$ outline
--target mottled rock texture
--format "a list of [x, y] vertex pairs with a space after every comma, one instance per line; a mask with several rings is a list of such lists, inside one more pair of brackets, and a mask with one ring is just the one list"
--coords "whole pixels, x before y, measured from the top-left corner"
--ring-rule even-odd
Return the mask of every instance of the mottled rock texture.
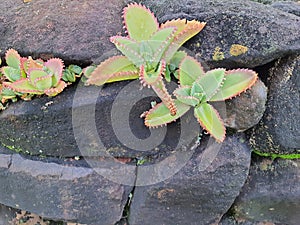
[[299, 102], [300, 96], [300, 56], [292, 56], [290, 57], [279, 60], [271, 70], [269, 78], [269, 93], [266, 111], [260, 124], [253, 129], [253, 133], [251, 138], [251, 142], [254, 148], [259, 151], [285, 154], [290, 153], [299, 153], [300, 149], [300, 106]]
[[[113, 224], [121, 219], [124, 207], [127, 201], [127, 197], [133, 188], [112, 182], [96, 173], [91, 168], [68, 165], [38, 161], [23, 158], [17, 154], [10, 155], [0, 154], [0, 186], [1, 190], [0, 202], [5, 205], [26, 210], [37, 214], [43, 217], [55, 220], [64, 220], [90, 224]], [[60, 163], [64, 162], [61, 159]]]
[[299, 224], [300, 217], [299, 213], [300, 207], [300, 193], [299, 160], [287, 160], [279, 159], [273, 160], [264, 158], [266, 159], [257, 159], [252, 162], [252, 164], [247, 182], [243, 188], [241, 194], [236, 201], [233, 207], [235, 212], [236, 217], [240, 220], [244, 219], [256, 222], [268, 221], [277, 224], [284, 224], [295, 225]]
[[[215, 143], [211, 143], [203, 142], [200, 148], [196, 149], [195, 153], [189, 162], [176, 174], [169, 179], [153, 185], [147, 186], [137, 186], [134, 191], [134, 195], [130, 209], [129, 224], [136, 225], [143, 224], [147, 225], [154, 224], [164, 225], [183, 224], [197, 225], [218, 223], [223, 214], [229, 209], [234, 200], [238, 195], [240, 189], [243, 185], [248, 173], [248, 169], [250, 165], [250, 151], [246, 144], [243, 144], [243, 138], [238, 136], [228, 137], [223, 144], [219, 145]], [[145, 179], [142, 172], [143, 166], [137, 169], [137, 181], [140, 179]]]

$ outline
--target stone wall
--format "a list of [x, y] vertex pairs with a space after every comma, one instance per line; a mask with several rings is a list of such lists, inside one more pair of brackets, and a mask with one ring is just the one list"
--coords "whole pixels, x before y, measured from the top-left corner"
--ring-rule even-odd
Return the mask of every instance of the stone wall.
[[[204, 134], [198, 144], [199, 127], [189, 114], [177, 122], [149, 132], [138, 115], [147, 110], [154, 93], [145, 92], [143, 101], [133, 102], [137, 94], [132, 91], [135, 82], [123, 82], [110, 84], [103, 87], [86, 87], [80, 82], [54, 98], [40, 97], [28, 102], [20, 101], [10, 104], [6, 110], [0, 113], [1, 130], [0, 135], [0, 204], [0, 224], [7, 224], [14, 215], [13, 210], [7, 210], [4, 206], [29, 211], [47, 219], [95, 225], [188, 224], [256, 225], [261, 224], [298, 225], [300, 207], [300, 112], [300, 33], [299, 2], [275, 3], [268, 5], [242, 0], [204, 0], [200, 1], [186, 0], [141, 0], [140, 2], [150, 8], [161, 22], [175, 18], [196, 19], [207, 23], [205, 28], [184, 46], [185, 50], [199, 59], [208, 68], [224, 67], [229, 69], [241, 67], [250, 68], [258, 72], [260, 78], [254, 87], [236, 98], [219, 105], [226, 113], [222, 116], [228, 128], [226, 140], [220, 145]], [[66, 64], [75, 63], [84, 66], [99, 62], [116, 53], [108, 38], [122, 31], [121, 11], [130, 1], [95, 1], [51, 1], [41, 0], [23, 1], [6, 0], [1, 2], [0, 29], [0, 55], [3, 59], [6, 49], [13, 48], [25, 56], [30, 55], [37, 58], [61, 57]], [[232, 55], [230, 49], [236, 44], [246, 46], [249, 51], [238, 56]], [[125, 96], [126, 104], [117, 105], [123, 114], [113, 115], [114, 108], [120, 93]], [[150, 149], [142, 149], [147, 140], [157, 145]], [[213, 57], [217, 50], [224, 56], [221, 61]], [[132, 143], [137, 139], [141, 141], [140, 145], [132, 147]], [[118, 138], [120, 133], [126, 136], [123, 141]], [[129, 106], [135, 110], [126, 111]]]

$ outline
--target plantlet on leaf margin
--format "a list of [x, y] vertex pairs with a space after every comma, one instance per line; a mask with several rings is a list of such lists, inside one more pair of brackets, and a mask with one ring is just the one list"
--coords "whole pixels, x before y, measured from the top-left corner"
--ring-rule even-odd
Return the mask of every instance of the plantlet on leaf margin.
[[174, 91], [174, 95], [178, 98], [174, 101], [178, 110], [175, 116], [170, 115], [168, 109], [164, 104], [160, 103], [144, 114], [145, 118], [145, 125], [149, 127], [155, 127], [167, 124], [182, 116], [192, 107], [194, 107], [194, 115], [202, 127], [210, 133], [218, 142], [222, 142], [224, 140], [226, 131], [222, 120], [217, 111], [209, 102], [222, 101], [229, 99], [238, 95], [252, 86], [257, 81], [257, 75], [254, 71], [246, 69], [239, 69], [226, 71], [225, 69], [216, 69], [205, 72], [204, 71], [200, 63], [190, 56], [186, 56], [182, 61], [179, 67], [179, 78], [180, 86]]
[[163, 76], [170, 82], [170, 73], [174, 72], [179, 63], [186, 55], [186, 53], [177, 51], [182, 44], [202, 30], [206, 23], [195, 21], [188, 21], [184, 19], [171, 20], [159, 25], [156, 18], [150, 10], [140, 4], [132, 3], [123, 9], [124, 26], [128, 35], [127, 37], [119, 36], [110, 37], [110, 41], [116, 45], [117, 49], [123, 53], [123, 56], [114, 56], [101, 63], [89, 76], [86, 84], [103, 85], [103, 84], [123, 80], [140, 79], [143, 86], [151, 87], [170, 111], [171, 115], [175, 115], [177, 110], [174, 100], [168, 92], [163, 81]]

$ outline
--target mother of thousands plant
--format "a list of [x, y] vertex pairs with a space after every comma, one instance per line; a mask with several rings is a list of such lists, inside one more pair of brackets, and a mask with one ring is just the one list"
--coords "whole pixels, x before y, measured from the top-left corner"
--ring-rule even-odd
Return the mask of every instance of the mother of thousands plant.
[[[254, 71], [246, 69], [239, 69], [226, 71], [225, 69], [215, 69], [210, 71], [204, 72], [201, 64], [184, 52], [178, 50], [182, 44], [202, 30], [206, 23], [193, 20], [189, 21], [182, 19], [171, 20], [159, 25], [154, 15], [145, 7], [139, 4], [134, 3], [127, 6], [123, 11], [124, 23], [128, 36], [114, 36], [109, 39], [124, 54], [119, 56], [114, 56], [106, 60], [93, 70], [86, 70], [86, 74], [88, 78], [86, 84], [103, 85], [103, 84], [123, 80], [140, 79], [143, 86], [151, 87], [163, 101], [141, 115], [145, 117], [145, 125], [149, 127], [157, 127], [174, 121], [183, 115], [192, 107], [194, 108], [194, 114], [201, 126], [209, 132], [218, 142], [222, 142], [225, 137], [225, 129], [224, 124], [216, 109], [209, 102], [222, 101], [238, 95], [252, 86], [257, 79], [257, 75]], [[174, 91], [175, 99], [168, 92], [163, 81], [163, 76], [168, 82], [172, 72], [179, 81], [179, 87]]]
[[[139, 78], [144, 86], [151, 87], [161, 99], [164, 104], [168, 107], [172, 115], [176, 115], [176, 107], [171, 96], [168, 92], [163, 81], [163, 76], [170, 80], [170, 63], [174, 63], [179, 62], [178, 58], [185, 56], [185, 53], [176, 53], [179, 48], [182, 44], [202, 30], [205, 24], [197, 21], [187, 21], [184, 19], [171, 20], [159, 25], [154, 15], [144, 6], [135, 3], [127, 6], [123, 11], [124, 23], [128, 36], [114, 36], [109, 39], [124, 54], [121, 56], [115, 56], [108, 59], [99, 65], [92, 73], [86, 83], [98, 85], [117, 81], [135, 79]], [[174, 64], [171, 69], [177, 67]]]
[[176, 116], [171, 116], [165, 105], [161, 103], [156, 105], [149, 111], [145, 113], [145, 125], [149, 127], [155, 127], [169, 123], [180, 117], [188, 111], [190, 107], [194, 107], [194, 115], [203, 128], [209, 132], [218, 142], [222, 142], [225, 137], [225, 128], [222, 120], [217, 111], [209, 102], [223, 101], [238, 95], [247, 89], [255, 83], [257, 76], [254, 71], [245, 69], [239, 69], [226, 71], [225, 69], [216, 69], [208, 71], [205, 73], [200, 63], [190, 56], [186, 56], [182, 61], [179, 67], [179, 80], [180, 86], [173, 92], [177, 99], [175, 103], [178, 110]]
[[49, 96], [55, 96], [64, 90], [67, 84], [75, 81], [76, 77], [81, 76], [82, 70], [79, 66], [71, 65], [68, 68], [64, 69], [64, 65], [62, 60], [58, 58], [51, 58], [45, 62], [41, 59], [33, 60], [32, 57], [21, 57], [17, 51], [13, 49], [8, 49], [5, 55], [5, 60], [7, 65], [0, 68], [0, 109], [5, 109], [4, 104], [10, 99], [15, 102], [18, 96], [25, 100], [29, 100], [34, 95], [40, 95], [45, 94]]

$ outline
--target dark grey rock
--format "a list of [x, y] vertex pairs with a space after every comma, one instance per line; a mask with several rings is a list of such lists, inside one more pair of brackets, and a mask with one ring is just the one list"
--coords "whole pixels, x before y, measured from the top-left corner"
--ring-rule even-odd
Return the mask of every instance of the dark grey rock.
[[284, 2], [286, 1], [278, 1], [280, 2], [276, 2], [270, 5], [273, 7], [280, 10], [293, 14], [297, 16], [300, 16], [300, 4], [298, 0], [298, 2], [288, 1]]
[[300, 95], [300, 56], [293, 56], [279, 60], [270, 72], [269, 89], [269, 93], [266, 111], [261, 122], [253, 131], [251, 142], [254, 148], [262, 152], [285, 153], [299, 153], [300, 149], [300, 107], [299, 103]]
[[236, 201], [233, 208], [235, 209], [234, 216], [241, 221], [246, 220], [250, 220], [257, 222], [269, 221], [271, 223], [279, 224], [298, 225], [300, 220], [299, 210], [300, 212], [300, 186], [299, 167], [300, 163], [299, 159], [295, 160], [277, 159], [273, 161], [273, 160], [266, 158], [257, 158], [252, 164], [247, 182], [243, 188], [241, 194]]
[[[0, 115], [1, 126], [0, 139], [0, 143], [7, 148], [29, 154], [33, 155], [54, 156], [62, 157], [87, 156], [101, 156], [130, 157], [132, 158], [156, 154], [161, 151], [167, 152], [175, 148], [180, 138], [180, 123], [173, 123], [167, 127], [150, 130], [144, 125], [144, 120], [139, 116], [145, 111], [150, 109], [151, 100], [157, 100], [155, 93], [148, 89], [139, 90], [140, 86], [139, 80], [131, 82], [118, 82], [107, 85], [102, 88], [94, 86], [84, 88], [82, 83], [77, 86], [69, 87], [61, 94], [53, 98], [44, 97], [36, 98], [29, 102], [20, 101], [12, 104], [4, 111]], [[184, 116], [183, 119], [187, 125], [184, 137], [187, 143], [185, 147], [198, 135], [200, 128], [193, 116]]]
[[[56, 220], [72, 221], [85, 224], [112, 225], [121, 219], [124, 207], [127, 201], [128, 196], [132, 189], [132, 187], [113, 182], [95, 172], [92, 168], [66, 165], [60, 160], [62, 164], [50, 163], [23, 158], [18, 154], [13, 154], [10, 166], [0, 167], [0, 186], [1, 190], [0, 203], [12, 207], [17, 208], [34, 213], [44, 218]], [[135, 178], [135, 174], [127, 173], [128, 181], [133, 186]], [[7, 156], [1, 154], [0, 158]]]
[[223, 216], [221, 221], [220, 221], [218, 225], [289, 225], [285, 223], [275, 223], [267, 221], [263, 221], [259, 222], [251, 220], [244, 219], [238, 220], [237, 220], [232, 216]]
[[128, 225], [128, 223], [126, 219], [122, 219], [115, 224], [116, 225]]
[[[222, 144], [210, 143], [203, 141], [199, 148], [196, 149], [193, 156], [180, 171], [170, 178], [158, 183], [147, 186], [137, 186], [147, 179], [151, 179], [151, 175], [147, 174], [147, 164], [138, 167], [137, 174], [137, 180], [130, 209], [129, 224], [133, 225], [146, 224], [170, 225], [179, 224], [201, 225], [204, 224], [217, 224], [221, 217], [230, 207], [234, 200], [239, 194], [241, 188], [245, 182], [250, 164], [250, 151], [241, 136], [227, 137]], [[174, 159], [170, 159], [170, 164], [175, 163]], [[161, 172], [162, 177], [165, 172]]]
[[[294, 52], [296, 53], [300, 51], [300, 18], [296, 16], [273, 8], [273, 7], [242, 0], [205, 0], [201, 1], [185, 0], [181, 1], [169, 0], [156, 1], [158, 0], [140, 0], [154, 12], [161, 22], [171, 19], [178, 18], [196, 19], [207, 22], [206, 26], [198, 35], [184, 46], [199, 57], [199, 59], [205, 62], [211, 67], [253, 67], [265, 64], [273, 60]], [[230, 49], [234, 43], [248, 47], [248, 51], [244, 54], [234, 56], [230, 54]], [[216, 48], [220, 48], [220, 52], [224, 52], [224, 60], [216, 61], [212, 59]]]
[[[186, 0], [182, 1], [166, 0], [162, 1], [144, 0], [142, 2], [151, 8], [161, 21], [174, 18], [183, 17], [190, 19], [197, 19], [208, 22], [206, 28], [185, 46], [197, 55], [203, 61], [214, 67], [220, 66], [233, 67], [252, 67], [266, 63], [293, 52], [299, 52], [300, 47], [299, 40], [299, 17], [277, 10], [270, 6], [266, 6], [248, 1], [237, 0], [233, 2], [229, 0], [212, 0], [198, 1]], [[60, 57], [67, 61], [83, 63], [98, 62], [115, 47], [109, 41], [109, 37], [122, 31], [121, 12], [125, 5], [124, 1], [90, 1], [82, 4], [72, 1], [63, 2], [55, 0], [50, 2], [45, 0], [35, 1], [25, 4], [21, 1], [6, 0], [1, 5], [2, 13], [0, 17], [0, 31], [1, 39], [0, 48], [2, 57], [6, 49], [14, 48], [22, 54], [45, 58], [53, 56]], [[233, 44], [238, 44], [248, 47], [247, 53], [236, 56], [230, 55], [230, 49]], [[220, 61], [211, 60], [217, 47], [223, 52], [225, 59]], [[33, 14], [35, 19], [32, 19]]]
[[1, 40], [0, 47], [2, 56], [7, 48], [13, 48], [24, 54], [31, 54], [36, 57], [48, 58], [52, 56], [61, 57], [65, 60], [77, 61], [80, 63], [87, 63], [92, 61], [111, 49], [113, 45], [109, 43], [109, 37], [117, 33], [122, 31], [121, 14], [122, 9], [125, 5], [122, 1], [114, 0], [109, 1], [101, 0], [102, 1], [95, 0], [83, 2], [71, 1], [61, 1], [57, 0], [51, 1], [44, 0], [38, 1], [31, 1], [26, 4], [22, 1], [6, 0], [1, 2], [0, 31]]
[[10, 224], [11, 221], [15, 218], [17, 211], [16, 209], [2, 205], [0, 203], [0, 225], [6, 225]]
[[224, 120], [225, 126], [232, 128], [238, 131], [243, 131], [248, 129], [254, 126], [259, 122], [262, 117], [266, 107], [265, 105], [267, 100], [267, 88], [261, 80], [258, 80], [251, 88], [237, 97], [226, 101], [226, 117], [222, 119]]
[[250, 0], [250, 1], [266, 4], [275, 4], [277, 2], [293, 2], [291, 1], [296, 2], [299, 0], [291, 0], [293, 1], [289, 0]]

